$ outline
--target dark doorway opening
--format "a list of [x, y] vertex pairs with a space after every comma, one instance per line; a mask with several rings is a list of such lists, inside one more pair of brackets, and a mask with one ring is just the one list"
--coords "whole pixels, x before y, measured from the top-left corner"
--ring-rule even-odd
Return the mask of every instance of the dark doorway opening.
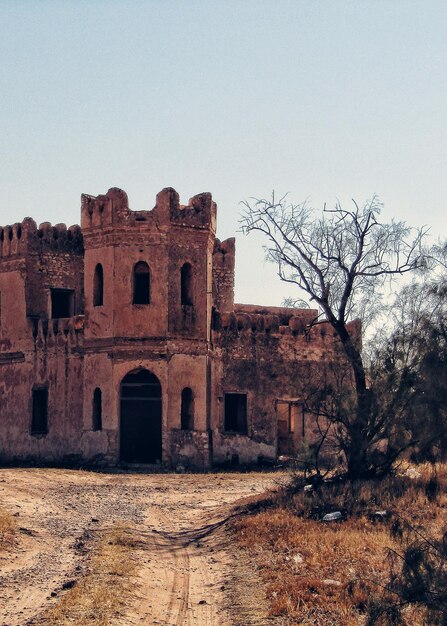
[[162, 398], [160, 382], [155, 375], [143, 368], [129, 373], [124, 378], [121, 384], [120, 397], [120, 460], [130, 463], [153, 463], [160, 462], [162, 458]]
[[226, 432], [234, 432], [242, 434], [247, 434], [247, 394], [241, 393], [225, 393], [224, 398], [224, 428]]

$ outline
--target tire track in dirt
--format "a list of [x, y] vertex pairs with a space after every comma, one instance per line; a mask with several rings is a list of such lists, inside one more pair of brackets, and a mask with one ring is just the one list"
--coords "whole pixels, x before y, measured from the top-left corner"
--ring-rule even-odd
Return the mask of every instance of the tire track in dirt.
[[123, 599], [124, 605], [119, 618], [110, 622], [110, 626], [230, 626], [230, 621], [223, 610], [225, 570], [230, 564], [225, 538], [219, 527], [237, 501], [273, 486], [275, 477], [270, 474], [220, 474], [198, 475], [109, 473], [40, 469], [0, 469], [0, 500], [3, 506], [12, 512], [19, 511], [18, 524], [31, 532], [20, 535], [19, 547], [12, 553], [0, 556], [0, 626], [24, 626], [31, 623], [57, 602], [64, 582], [82, 575], [86, 557], [82, 544], [118, 522], [128, 525], [138, 542], [133, 558], [137, 561], [139, 574], [132, 582], [132, 594]]

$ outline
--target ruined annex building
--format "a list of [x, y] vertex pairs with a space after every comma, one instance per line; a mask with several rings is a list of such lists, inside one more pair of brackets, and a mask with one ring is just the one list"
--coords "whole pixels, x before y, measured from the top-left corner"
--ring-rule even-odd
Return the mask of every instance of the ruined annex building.
[[170, 187], [159, 193], [153, 211], [130, 211], [126, 194], [115, 187], [102, 196], [82, 195], [81, 227], [43, 224], [38, 228], [32, 219], [0, 229], [0, 462], [79, 462], [103, 464], [140, 463], [203, 467], [226, 462], [252, 463], [296, 452], [304, 438], [311, 438], [312, 418], [304, 413], [301, 399], [311, 371], [323, 369], [337, 357], [337, 344], [328, 325], [309, 327], [316, 311], [234, 304], [234, 238], [221, 242], [215, 236], [216, 206], [208, 192], [196, 196], [185, 206], [179, 204], [178, 194]]

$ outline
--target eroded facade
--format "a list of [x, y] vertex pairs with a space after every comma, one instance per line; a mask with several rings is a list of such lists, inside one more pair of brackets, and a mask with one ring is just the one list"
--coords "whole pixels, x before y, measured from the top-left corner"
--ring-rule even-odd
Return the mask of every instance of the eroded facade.
[[81, 462], [111, 465], [122, 463], [181, 465], [205, 468], [218, 463], [253, 463], [295, 453], [305, 440], [313, 439], [314, 419], [303, 411], [303, 397], [310, 378], [341, 358], [338, 345], [328, 325], [312, 325], [317, 311], [234, 304], [234, 238], [221, 242], [216, 237], [216, 206], [209, 193], [198, 194], [185, 206], [179, 204], [178, 194], [168, 187], [158, 194], [155, 207], [149, 211], [130, 211], [126, 194], [115, 187], [99, 197], [82, 195], [81, 226], [37, 224], [30, 218], [0, 231], [0, 462]]

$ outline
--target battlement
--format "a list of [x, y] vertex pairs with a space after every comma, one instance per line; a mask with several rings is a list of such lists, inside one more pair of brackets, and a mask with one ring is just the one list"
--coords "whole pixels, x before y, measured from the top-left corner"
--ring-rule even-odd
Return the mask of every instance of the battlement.
[[292, 317], [294, 320], [292, 324], [296, 330], [307, 327], [314, 323], [317, 319], [318, 315], [318, 311], [315, 309], [302, 309], [287, 307], [265, 306], [259, 305], [243, 304], [235, 303], [234, 308], [236, 314], [243, 314], [278, 317], [281, 326], [288, 326]]
[[[300, 335], [305, 335], [309, 338], [327, 334], [328, 329], [326, 324], [320, 324], [313, 326], [309, 323], [307, 315], [300, 315], [301, 310], [295, 309], [293, 314], [280, 314], [273, 312], [247, 312], [237, 309], [233, 312], [227, 313], [216, 313], [214, 326], [216, 331], [228, 334], [237, 333], [260, 333]], [[314, 315], [313, 319], [316, 319], [316, 311], [313, 311]], [[307, 314], [307, 309], [303, 311]]]
[[213, 254], [213, 267], [225, 268], [230, 267], [234, 272], [235, 250], [235, 238], [234, 237], [221, 241], [216, 238], [214, 243]]
[[[295, 309], [279, 307], [260, 307], [253, 305], [242, 305], [236, 304], [234, 312], [224, 313], [216, 312], [214, 316], [214, 332], [222, 337], [226, 336], [233, 341], [238, 337], [247, 337], [247, 335], [278, 335], [296, 337], [300, 337], [309, 342], [318, 341], [323, 341], [327, 343], [338, 342], [336, 333], [328, 322], [316, 322], [318, 313], [316, 309]], [[354, 320], [348, 324], [348, 330], [357, 343], [361, 343], [361, 324], [359, 320]]]
[[234, 280], [235, 258], [235, 239], [231, 238], [222, 242], [215, 238], [213, 253], [213, 300], [215, 308], [221, 312], [231, 312], [234, 307]]
[[93, 196], [86, 194], [81, 194], [81, 225], [82, 229], [95, 228], [101, 228], [116, 222], [122, 222], [126, 223], [130, 217], [130, 212], [127, 194], [122, 190], [118, 188], [112, 188], [104, 195]]
[[47, 222], [43, 223], [38, 227], [33, 219], [29, 218], [25, 218], [21, 223], [0, 227], [0, 258], [8, 258], [17, 255], [25, 256], [30, 250], [36, 248], [47, 248], [53, 250], [71, 250], [82, 252], [83, 248], [82, 234], [79, 226], [75, 225], [68, 228], [65, 224], [59, 224], [53, 225]]
[[[164, 193], [169, 193], [171, 197], [170, 206], [170, 220], [173, 224], [185, 226], [191, 226], [207, 228], [210, 227], [214, 232], [216, 228], [217, 205], [212, 199], [211, 193], [205, 192], [193, 196], [189, 201], [188, 205], [180, 205], [178, 202], [178, 194], [172, 188], [167, 188], [157, 195], [157, 203], [156, 210], [159, 206], [158, 203]], [[174, 195], [175, 201], [171, 200]]]
[[99, 229], [114, 225], [134, 227], [145, 227], [154, 223], [167, 225], [172, 224], [193, 227], [211, 228], [215, 230], [217, 209], [210, 193], [201, 193], [190, 199], [188, 205], [180, 205], [178, 193], [172, 188], [166, 188], [157, 194], [155, 207], [151, 210], [132, 211], [129, 207], [127, 194], [123, 190], [116, 188], [111, 188], [105, 195], [93, 196], [86, 194], [81, 195], [81, 229]]

